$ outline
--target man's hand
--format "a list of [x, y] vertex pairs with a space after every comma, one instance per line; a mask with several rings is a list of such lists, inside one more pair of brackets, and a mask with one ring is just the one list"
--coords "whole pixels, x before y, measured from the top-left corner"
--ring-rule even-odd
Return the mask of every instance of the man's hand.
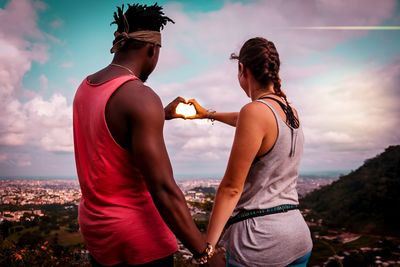
[[183, 103], [187, 104], [185, 99], [181, 97], [178, 97], [175, 99], [167, 105], [164, 109], [165, 116], [165, 120], [169, 120], [177, 118], [181, 118], [185, 119], [185, 116], [181, 114], [177, 114], [176, 112], [176, 108], [178, 104]]

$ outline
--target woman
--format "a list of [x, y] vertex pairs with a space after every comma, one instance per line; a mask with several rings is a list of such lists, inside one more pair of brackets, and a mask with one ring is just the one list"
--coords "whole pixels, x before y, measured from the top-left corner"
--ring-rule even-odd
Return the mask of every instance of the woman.
[[281, 88], [281, 81], [279, 77], [280, 62], [278, 53], [273, 43], [263, 38], [252, 38], [243, 45], [238, 56], [232, 54], [230, 58], [238, 60], [238, 79], [241, 87], [252, 101], [244, 106], [239, 113], [223, 113], [205, 110], [195, 99], [190, 100], [197, 110], [195, 118], [216, 120], [236, 127], [234, 141], [226, 171], [217, 192], [207, 233], [207, 241], [215, 248], [225, 228], [225, 232], [219, 244], [226, 248], [226, 266], [306, 266], [312, 247], [312, 242], [309, 229], [298, 209], [298, 198], [296, 187], [300, 160], [302, 156], [304, 139], [301, 125], [296, 110], [290, 106]]

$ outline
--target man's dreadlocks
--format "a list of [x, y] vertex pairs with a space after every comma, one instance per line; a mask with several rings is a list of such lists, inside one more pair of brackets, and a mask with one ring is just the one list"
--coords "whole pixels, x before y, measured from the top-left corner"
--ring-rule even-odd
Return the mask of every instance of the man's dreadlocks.
[[168, 22], [175, 23], [170, 18], [164, 15], [163, 8], [156, 3], [154, 5], [150, 6], [138, 4], [128, 5], [128, 8], [124, 15], [124, 5], [121, 7], [117, 7], [117, 12], [114, 12], [114, 21], [109, 25], [116, 24], [118, 28], [115, 34], [115, 38], [113, 42], [113, 46], [110, 51], [112, 53], [124, 50], [128, 48], [135, 49], [141, 49], [147, 42], [126, 38], [126, 34], [143, 31], [151, 31], [160, 32]]
[[[156, 3], [150, 6], [138, 4], [134, 4], [132, 5], [128, 4], [128, 8], [125, 13], [125, 17], [129, 25], [129, 32], [145, 30], [157, 31], [160, 32], [168, 22], [174, 23], [174, 21], [168, 17], [164, 15], [163, 8]], [[109, 25], [115, 24], [118, 26], [117, 31], [121, 32], [125, 31], [124, 16], [123, 9], [124, 11], [124, 5], [121, 7], [117, 7], [117, 12], [114, 12], [114, 21]]]

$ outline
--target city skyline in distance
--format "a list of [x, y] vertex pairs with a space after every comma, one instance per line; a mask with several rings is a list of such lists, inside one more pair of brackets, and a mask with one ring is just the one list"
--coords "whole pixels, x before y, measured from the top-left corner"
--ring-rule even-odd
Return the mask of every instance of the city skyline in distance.
[[[300, 178], [329, 178], [327, 179], [336, 178], [347, 174], [352, 170], [331, 170], [329, 171], [302, 172], [298, 173]], [[11, 179], [47, 179], [51, 180], [52, 179], [56, 180], [59, 179], [74, 179], [78, 180], [78, 176], [47, 175], [45, 176], [35, 175], [37, 176], [24, 175], [12, 175], [8, 176], [4, 175], [0, 176], [0, 180]], [[223, 175], [224, 174], [204, 174], [200, 175], [186, 174], [178, 174], [173, 176], [177, 182], [181, 181], [194, 180], [221, 180]]]

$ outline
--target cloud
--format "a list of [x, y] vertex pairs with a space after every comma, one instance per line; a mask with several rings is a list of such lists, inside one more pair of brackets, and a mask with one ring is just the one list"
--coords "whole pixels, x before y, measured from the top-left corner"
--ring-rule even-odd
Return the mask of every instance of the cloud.
[[42, 74], [39, 77], [39, 82], [40, 88], [41, 90], [46, 91], [48, 87], [48, 77], [47, 79], [46, 75]]
[[61, 68], [72, 68], [74, 65], [74, 63], [70, 61], [66, 61], [61, 64], [60, 65]]
[[9, 2], [5, 9], [0, 9], [0, 16], [2, 23], [0, 34], [3, 38], [7, 37], [6, 39], [20, 48], [29, 48], [34, 44], [23, 38], [20, 37], [23, 36], [26, 38], [32, 38], [38, 40], [44, 40], [45, 35], [37, 26], [37, 11], [46, 9], [45, 4], [38, 4], [42, 2], [38, 1], [32, 4], [32, 1], [23, 0], [19, 1], [14, 1]]
[[45, 100], [40, 96], [35, 97], [23, 104], [14, 99], [10, 102], [6, 103], [5, 108], [2, 109], [2, 115], [0, 118], [0, 124], [3, 130], [0, 136], [0, 145], [15, 146], [19, 146], [29, 144], [33, 144], [47, 151], [60, 152], [73, 152], [72, 133], [72, 109], [67, 103], [65, 96], [58, 94], [54, 94], [49, 100]]
[[0, 161], [3, 161], [7, 160], [8, 157], [7, 154], [1, 153], [0, 156]]
[[[388, 144], [400, 141], [394, 125], [398, 125], [397, 90], [399, 67], [398, 59], [384, 66], [376, 64], [357, 66], [358, 74], [353, 71], [343, 75], [336, 72], [353, 63], [345, 58], [328, 56], [337, 46], [369, 34], [369, 31], [307, 31], [293, 29], [302, 26], [320, 26], [353, 25], [372, 26], [381, 25], [393, 16], [396, 2], [392, 0], [376, 2], [371, 0], [341, 1], [320, 0], [316, 1], [250, 1], [246, 3], [226, 2], [221, 9], [208, 12], [186, 12], [185, 5], [174, 3], [165, 5], [165, 13], [175, 20], [176, 24], [167, 25], [163, 33], [163, 46], [157, 71], [148, 82], [160, 95], [165, 105], [179, 94], [188, 98], [197, 98], [205, 107], [223, 111], [236, 111], [249, 100], [239, 86], [237, 80], [237, 64], [228, 60], [230, 52], [238, 52], [244, 41], [251, 37], [262, 36], [274, 41], [280, 53], [282, 64], [281, 76], [284, 82], [284, 89], [300, 112], [306, 135], [306, 152], [303, 163], [306, 168], [353, 168], [359, 161], [371, 156]], [[39, 93], [31, 93], [26, 101], [21, 101], [21, 95], [26, 89], [22, 86], [24, 75], [30, 70], [33, 63], [45, 64], [49, 59], [49, 45], [59, 42], [56, 38], [41, 30], [37, 23], [39, 14], [48, 8], [42, 1], [13, 0], [0, 13], [0, 128], [0, 145], [8, 150], [0, 155], [0, 162], [23, 166], [35, 165], [39, 161], [26, 151], [11, 152], [24, 147], [39, 149], [41, 157], [51, 160], [46, 151], [63, 153], [73, 151], [71, 107], [63, 94], [55, 93], [46, 99]], [[172, 162], [178, 173], [222, 173], [227, 161], [234, 133], [234, 128], [216, 123], [212, 125], [207, 121], [191, 121], [176, 120], [166, 122], [165, 135]], [[37, 78], [41, 88], [49, 88], [48, 76], [42, 74]], [[79, 82], [72, 74], [64, 80], [75, 87]], [[64, 26], [62, 19], [54, 19], [50, 26], [56, 28]], [[72, 61], [61, 61], [60, 68], [75, 67]], [[60, 169], [61, 163], [54, 160], [53, 165]], [[384, 88], [383, 93], [376, 88]]]
[[[48, 151], [72, 151], [72, 109], [67, 103], [66, 98], [59, 94], [53, 94], [49, 100], [45, 100], [38, 94], [28, 94], [30, 98], [27, 102], [21, 102], [18, 98], [20, 94], [25, 92], [22, 82], [24, 76], [30, 69], [33, 62], [44, 64], [48, 59], [49, 43], [53, 42], [54, 38], [39, 29], [37, 23], [37, 13], [46, 9], [46, 5], [40, 1], [13, 0], [4, 9], [0, 9], [0, 38], [0, 100], [2, 104], [0, 108], [0, 145], [7, 146], [19, 146], [31, 144]], [[41, 90], [46, 90], [48, 86], [48, 78], [43, 74], [38, 77]], [[29, 159], [17, 162], [19, 166], [29, 166]]]
[[[232, 143], [234, 134], [235, 128], [215, 122], [214, 125], [208, 120], [197, 120], [193, 121], [176, 119], [165, 123], [165, 139], [173, 166], [178, 173], [204, 174], [217, 173], [221, 173], [227, 161]], [[186, 98], [196, 98], [204, 107], [221, 111], [238, 111], [240, 107], [249, 101], [242, 90], [238, 85], [235, 74], [236, 72], [236, 65], [228, 61], [226, 61], [221, 68], [212, 69], [205, 73], [202, 73], [193, 78], [181, 83], [161, 84], [154, 87], [161, 97], [165, 105], [179, 95], [181, 95]]]
[[61, 28], [62, 27], [64, 23], [63, 20], [62, 20], [59, 18], [55, 19], [50, 23], [50, 25], [51, 27], [55, 29]]
[[17, 153], [13, 152], [15, 153], [1, 153], [0, 156], [0, 164], [4, 164], [10, 167], [24, 167], [31, 166], [32, 164], [32, 162], [31, 155], [30, 155], [26, 153]]
[[299, 96], [297, 101], [300, 107], [306, 138], [306, 154], [310, 165], [313, 159], [331, 158], [330, 168], [342, 165], [350, 167], [359, 165], [362, 160], [373, 156], [389, 145], [400, 144], [400, 134], [397, 128], [400, 122], [400, 109], [398, 102], [400, 95], [398, 88], [400, 81], [400, 57], [389, 64], [384, 66], [372, 65], [352, 75], [348, 75], [332, 84], [327, 84], [322, 88], [315, 86], [307, 89], [307, 93]]
[[[350, 169], [361, 164], [364, 159], [374, 156], [389, 145], [400, 143], [400, 136], [397, 127], [400, 123], [400, 113], [398, 84], [400, 83], [400, 57], [389, 64], [383, 65], [373, 64], [357, 71], [343, 76], [334, 77], [331, 83], [317, 83], [312, 86], [308, 85], [310, 80], [327, 76], [332, 77], [331, 71], [338, 68], [345, 62], [331, 62], [330, 68], [323, 68], [319, 76], [312, 76], [301, 83], [296, 77], [290, 76], [286, 81], [294, 87], [287, 91], [290, 99], [301, 114], [301, 119], [306, 139], [303, 169], [310, 170], [319, 170]], [[202, 161], [205, 166], [218, 163], [221, 167], [227, 161], [233, 137], [234, 128], [217, 123], [213, 126], [205, 120], [193, 122], [189, 121], [178, 120], [173, 122], [166, 122], [166, 141], [175, 161], [185, 162]], [[225, 73], [226, 69], [222, 70], [213, 70], [209, 75], [205, 74], [181, 84], [165, 85], [160, 85], [158, 91], [164, 100], [170, 101], [177, 95], [202, 99], [201, 103], [208, 108], [213, 108], [219, 111], [238, 111], [243, 104], [249, 101], [239, 87], [233, 73]]]
[[[367, 157], [373, 156], [387, 145], [400, 142], [399, 136], [395, 134], [399, 111], [396, 101], [400, 98], [395, 89], [398, 82], [398, 61], [385, 66], [374, 64], [363, 66], [355, 73], [354, 69], [347, 75], [337, 75], [338, 71], [353, 64], [348, 59], [330, 56], [330, 52], [337, 46], [353, 39], [367, 35], [369, 31], [307, 31], [293, 29], [300, 26], [319, 26], [352, 25], [373, 26], [380, 25], [394, 14], [395, 1], [355, 1], [288, 1], [283, 6], [281, 1], [253, 1], [248, 3], [234, 3], [226, 2], [222, 9], [205, 13], [185, 13], [182, 5], [176, 4], [166, 5], [166, 14], [176, 21], [176, 25], [168, 25], [163, 33], [164, 45], [163, 50], [177, 51], [181, 54], [180, 58], [187, 58], [187, 62], [166, 68], [167, 62], [173, 62], [173, 57], [169, 58], [168, 54], [161, 54], [160, 69], [151, 77], [150, 84], [160, 95], [165, 105], [178, 95], [189, 98], [196, 97], [205, 107], [225, 111], [236, 111], [249, 100], [238, 85], [236, 63], [227, 60], [231, 52], [238, 52], [243, 42], [250, 37], [263, 36], [274, 41], [280, 53], [282, 64], [281, 76], [290, 99], [301, 113], [306, 137], [306, 151], [303, 163], [303, 169], [348, 169], [353, 168]], [[228, 126], [215, 125], [211, 126], [204, 122], [175, 121], [166, 123], [166, 140], [174, 166], [181, 172], [187, 169], [193, 169], [193, 165], [199, 165], [205, 168], [218, 165], [221, 173], [228, 157], [234, 130]], [[193, 64], [204, 65], [188, 79], [162, 82], [168, 73], [176, 76], [190, 68], [197, 69]], [[325, 77], [329, 82], [323, 81]]]
[[2, 130], [0, 137], [0, 145], [11, 145], [9, 146], [23, 145], [27, 140], [27, 128], [25, 123], [27, 120], [27, 116], [22, 110], [22, 105], [17, 99], [11, 99], [5, 103], [0, 107], [1, 115], [0, 119], [0, 123]]
[[[379, 25], [394, 13], [395, 1], [378, 2], [371, 0], [365, 1], [361, 0], [353, 1], [328, 1], [288, 1], [284, 3], [280, 1], [253, 1], [246, 3], [226, 2], [221, 9], [205, 13], [185, 13], [182, 5], [174, 3], [165, 6], [165, 13], [177, 22], [167, 26], [163, 32], [165, 46], [162, 50], [181, 51], [190, 58], [200, 55], [202, 59], [207, 60], [213, 57], [217, 61], [226, 60], [232, 51], [237, 51], [245, 40], [255, 36], [262, 36], [274, 41], [282, 55], [289, 60], [308, 55], [314, 51], [325, 51], [335, 47], [338, 43], [367, 34], [365, 31], [332, 31], [328, 32], [296, 30], [292, 27], [305, 26], [356, 25], [372, 26]], [[164, 62], [169, 62], [174, 59], [166, 56], [161, 59], [160, 68]]]
[[38, 141], [42, 148], [48, 151], [71, 152], [73, 151], [72, 135], [72, 112], [71, 108], [67, 103], [66, 97], [60, 94], [54, 94], [48, 101], [44, 100], [39, 96], [32, 99], [24, 105], [24, 111], [29, 115], [29, 119], [26, 123], [30, 129], [43, 129], [45, 130], [31, 132], [30, 136], [32, 140], [36, 142]]
[[175, 120], [173, 121], [168, 121], [165, 128], [166, 142], [172, 156], [173, 161], [188, 162], [209, 163], [210, 160], [217, 160], [224, 163], [229, 152], [231, 143], [233, 139], [234, 127], [217, 124], [212, 125], [212, 123], [206, 120], [187, 121], [179, 120]]

